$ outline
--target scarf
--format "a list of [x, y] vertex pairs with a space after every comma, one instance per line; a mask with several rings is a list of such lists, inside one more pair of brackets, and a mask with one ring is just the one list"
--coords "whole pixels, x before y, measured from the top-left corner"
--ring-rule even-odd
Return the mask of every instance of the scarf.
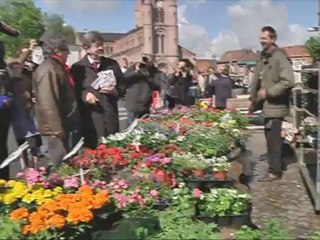
[[65, 72], [68, 76], [70, 85], [73, 87], [75, 86], [75, 82], [71, 73], [71, 71], [68, 65], [64, 63], [60, 60], [59, 56], [55, 54], [51, 55], [51, 57], [57, 60], [58, 60], [58, 61], [63, 67]]

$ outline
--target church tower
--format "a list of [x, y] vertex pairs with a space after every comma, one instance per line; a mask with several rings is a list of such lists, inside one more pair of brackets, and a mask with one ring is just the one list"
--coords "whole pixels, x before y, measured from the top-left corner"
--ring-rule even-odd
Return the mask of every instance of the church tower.
[[179, 56], [178, 41], [179, 43], [178, 34], [177, 7], [177, 0], [137, 0], [136, 5], [136, 27], [142, 27], [144, 32], [144, 45], [143, 54], [148, 56], [152, 56], [157, 63], [164, 62], [169, 64], [173, 64], [177, 62]]

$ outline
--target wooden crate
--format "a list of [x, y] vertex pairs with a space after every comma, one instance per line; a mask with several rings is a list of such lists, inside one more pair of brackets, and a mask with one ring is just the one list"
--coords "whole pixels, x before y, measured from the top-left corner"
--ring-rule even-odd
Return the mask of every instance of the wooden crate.
[[249, 109], [251, 104], [252, 103], [248, 100], [250, 99], [233, 98], [231, 98], [227, 100], [227, 108], [238, 109]]

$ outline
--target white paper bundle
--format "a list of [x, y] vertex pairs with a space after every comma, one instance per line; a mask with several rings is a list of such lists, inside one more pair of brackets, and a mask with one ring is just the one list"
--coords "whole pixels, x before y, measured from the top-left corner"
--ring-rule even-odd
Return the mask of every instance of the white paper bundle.
[[116, 86], [116, 79], [113, 70], [105, 70], [107, 71], [102, 71], [97, 74], [98, 76], [98, 78], [90, 85], [96, 90], [98, 90], [104, 88], [112, 88]]

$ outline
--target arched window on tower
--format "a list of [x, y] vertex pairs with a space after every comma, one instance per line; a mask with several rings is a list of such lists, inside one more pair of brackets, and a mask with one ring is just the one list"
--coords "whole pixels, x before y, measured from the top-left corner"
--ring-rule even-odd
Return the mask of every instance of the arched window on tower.
[[159, 54], [164, 54], [165, 52], [165, 32], [163, 30], [159, 30], [158, 32], [157, 30], [156, 37], [156, 53]]
[[160, 2], [157, 2], [157, 5], [155, 11], [155, 22], [158, 23], [164, 23], [164, 11], [162, 7], [162, 1], [158, 1]]

